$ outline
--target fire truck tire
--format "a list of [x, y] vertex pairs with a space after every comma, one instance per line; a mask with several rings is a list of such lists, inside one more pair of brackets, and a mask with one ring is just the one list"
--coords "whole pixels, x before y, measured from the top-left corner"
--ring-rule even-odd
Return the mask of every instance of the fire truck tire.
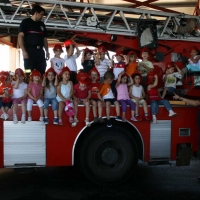
[[116, 126], [111, 128], [100, 128], [94, 131], [90, 132], [88, 137], [85, 138], [80, 147], [79, 152], [79, 166], [84, 175], [92, 181], [98, 184], [107, 184], [111, 185], [114, 184], [118, 184], [128, 179], [132, 174], [137, 165], [138, 161], [138, 148], [136, 143], [132, 135], [127, 131], [123, 128]]

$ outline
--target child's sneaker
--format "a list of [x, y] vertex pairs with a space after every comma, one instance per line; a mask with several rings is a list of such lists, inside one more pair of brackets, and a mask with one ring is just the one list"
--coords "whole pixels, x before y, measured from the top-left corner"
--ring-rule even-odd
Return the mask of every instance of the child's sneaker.
[[98, 117], [94, 117], [93, 123], [98, 123]]
[[156, 117], [153, 117], [153, 123], [156, 124], [157, 124], [157, 120]]
[[170, 112], [169, 110], [169, 117], [172, 117], [177, 115], [177, 113], [175, 113], [175, 112], [171, 110]]
[[13, 123], [16, 124], [18, 123], [18, 119], [16, 115], [13, 115]]
[[24, 115], [22, 115], [21, 119], [21, 123], [25, 124], [26, 122], [26, 116]]
[[75, 127], [77, 125], [78, 121], [78, 119], [76, 118], [74, 118], [74, 122], [70, 125], [73, 127]]
[[90, 124], [89, 119], [87, 117], [85, 120], [86, 126], [88, 126], [89, 128]]
[[58, 118], [54, 118], [53, 123], [54, 124], [56, 124], [56, 126], [59, 122]]
[[107, 119], [107, 127], [112, 127], [112, 124], [110, 119]]
[[136, 120], [138, 121], [142, 121], [142, 118], [138, 115], [139, 116], [135, 116]]
[[138, 121], [134, 116], [129, 119], [132, 121]]
[[32, 117], [28, 117], [28, 122], [31, 122], [32, 121]]
[[150, 119], [148, 115], [146, 117], [145, 115], [145, 120], [148, 121], [150, 121]]
[[69, 117], [69, 123], [73, 123], [74, 121], [73, 117]]
[[122, 122], [126, 122], [126, 118], [122, 118]]
[[122, 118], [119, 116], [118, 116], [114, 119], [117, 121], [122, 121]]
[[101, 117], [99, 117], [98, 122], [101, 123], [105, 123], [105, 120]]
[[9, 118], [9, 115], [5, 113], [3, 113], [3, 119], [6, 120]]
[[61, 119], [59, 119], [58, 124], [59, 125], [63, 125], [63, 123]]
[[48, 124], [49, 121], [48, 118], [44, 118], [44, 124]]
[[43, 122], [44, 121], [44, 117], [40, 117], [39, 120], [39, 121]]
[[1, 114], [0, 118], [4, 119], [4, 114]]

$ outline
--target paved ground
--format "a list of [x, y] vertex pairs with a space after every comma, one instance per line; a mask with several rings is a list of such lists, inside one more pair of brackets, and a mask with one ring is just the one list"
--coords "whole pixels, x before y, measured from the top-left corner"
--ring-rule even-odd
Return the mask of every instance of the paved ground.
[[134, 175], [130, 180], [123, 184], [118, 186], [101, 186], [93, 184], [87, 180], [73, 167], [51, 168], [40, 169], [34, 172], [24, 174], [14, 173], [12, 169], [0, 169], [0, 200], [155, 200], [200, 200], [200, 183], [198, 183], [197, 178], [200, 174], [200, 160], [192, 160], [190, 166], [181, 167], [177, 167], [173, 161], [171, 164], [164, 165], [150, 166], [146, 163], [139, 163], [138, 167]]

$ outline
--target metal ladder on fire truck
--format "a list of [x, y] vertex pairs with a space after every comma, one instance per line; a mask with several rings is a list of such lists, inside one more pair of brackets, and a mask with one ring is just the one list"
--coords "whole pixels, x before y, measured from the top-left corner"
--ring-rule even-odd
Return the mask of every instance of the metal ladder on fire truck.
[[[99, 33], [111, 34], [115, 34], [127, 36], [138, 36], [138, 22], [146, 20], [147, 21], [154, 21], [156, 25], [156, 34], [159, 40], [165, 40], [200, 41], [200, 35], [198, 31], [199, 26], [199, 16], [187, 15], [173, 11], [169, 12], [165, 12], [153, 10], [147, 10], [136, 8], [128, 8], [94, 4], [65, 1], [49, 0], [38, 0], [34, 1], [28, 0], [17, 1], [11, 0], [2, 0], [0, 3], [0, 29], [4, 28], [4, 32], [6, 29], [9, 36], [10, 31], [19, 27], [20, 22], [25, 18], [29, 17], [31, 8], [33, 4], [37, 3], [46, 9], [47, 14], [44, 19], [47, 29], [51, 31], [52, 37], [56, 37], [57, 32], [62, 31], [66, 32], [69, 31], [75, 31]], [[186, 23], [185, 25], [181, 24], [184, 22]]]

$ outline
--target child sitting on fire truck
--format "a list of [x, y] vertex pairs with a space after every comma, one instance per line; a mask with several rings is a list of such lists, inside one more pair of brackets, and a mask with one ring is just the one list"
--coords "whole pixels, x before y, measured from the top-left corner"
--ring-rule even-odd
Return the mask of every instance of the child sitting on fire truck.
[[113, 82], [115, 75], [111, 71], [107, 71], [104, 75], [104, 81], [101, 86], [99, 91], [98, 96], [101, 101], [105, 101], [106, 103], [106, 111], [107, 123], [107, 127], [112, 127], [112, 124], [110, 118], [110, 106], [114, 104], [115, 106], [117, 116], [116, 116], [115, 120], [120, 121], [122, 121], [122, 118], [120, 116], [120, 107], [119, 103], [115, 98], [112, 91], [110, 83], [111, 84]]
[[[100, 101], [99, 97], [98, 99], [98, 94], [100, 86], [100, 82], [99, 84], [98, 82], [100, 78], [100, 75], [97, 69], [96, 68], [95, 66], [93, 69], [89, 71], [89, 75], [91, 79], [90, 87], [91, 89], [91, 96], [90, 101], [92, 105], [93, 114], [94, 118], [93, 123], [102, 123], [106, 122], [102, 119], [102, 101]], [[97, 109], [98, 111], [98, 116], [97, 113]]]
[[157, 122], [156, 114], [158, 113], [159, 104], [160, 105], [164, 105], [165, 107], [169, 112], [169, 117], [173, 117], [173, 116], [177, 115], [172, 109], [172, 108], [168, 100], [164, 99], [162, 99], [159, 95], [158, 91], [156, 87], [158, 83], [158, 76], [152, 72], [147, 75], [147, 83], [146, 81], [147, 86], [148, 102], [151, 106], [151, 107], [153, 122], [155, 125]]
[[28, 118], [28, 122], [31, 122], [32, 120], [32, 114], [31, 116], [32, 107], [33, 103], [36, 103], [38, 105], [40, 112], [40, 116], [39, 121], [43, 122], [43, 108], [44, 104], [42, 100], [43, 96], [43, 88], [41, 84], [41, 75], [39, 71], [37, 70], [33, 70], [30, 75], [30, 81], [28, 85], [28, 99], [27, 104]]
[[12, 106], [12, 99], [13, 91], [10, 79], [9, 72], [3, 71], [1, 71], [0, 74], [0, 108], [2, 111], [1, 119], [7, 120], [9, 118], [8, 111]]
[[21, 123], [23, 123], [23, 125], [26, 121], [26, 116], [27, 98], [27, 84], [24, 82], [25, 78], [25, 74], [22, 69], [18, 68], [15, 71], [15, 79], [17, 80], [12, 82], [13, 92], [12, 100], [13, 104], [13, 123], [16, 124], [18, 123], [17, 112], [18, 108], [18, 104], [21, 104], [22, 114], [21, 119]]
[[74, 102], [74, 107], [75, 111], [74, 118], [74, 122], [72, 123], [72, 127], [74, 127], [77, 125], [78, 121], [77, 117], [78, 113], [78, 105], [79, 103], [83, 103], [85, 106], [86, 118], [85, 120], [86, 126], [90, 126], [89, 118], [90, 108], [90, 103], [89, 99], [91, 98], [91, 89], [89, 85], [90, 79], [88, 74], [82, 71], [80, 71], [77, 75], [77, 79], [79, 83], [75, 84], [74, 87], [74, 96], [73, 94]]
[[[62, 116], [63, 112], [66, 102], [66, 101], [70, 101], [73, 95], [73, 84], [71, 80], [70, 82], [70, 73], [71, 73], [68, 67], [66, 65], [61, 71], [58, 78], [59, 78], [59, 83], [57, 87], [57, 96], [56, 98], [59, 104], [58, 113], [59, 119], [58, 123], [59, 125], [63, 125]], [[69, 117], [69, 122], [72, 123], [73, 123], [74, 119], [71, 117]]]
[[52, 68], [50, 68], [45, 72], [44, 77], [42, 83], [43, 88], [44, 86], [44, 124], [48, 124], [49, 122], [48, 115], [48, 111], [49, 105], [50, 103], [54, 114], [54, 117], [53, 124], [58, 124], [58, 102], [56, 98], [56, 86], [58, 85], [57, 80], [57, 76], [56, 71]]

